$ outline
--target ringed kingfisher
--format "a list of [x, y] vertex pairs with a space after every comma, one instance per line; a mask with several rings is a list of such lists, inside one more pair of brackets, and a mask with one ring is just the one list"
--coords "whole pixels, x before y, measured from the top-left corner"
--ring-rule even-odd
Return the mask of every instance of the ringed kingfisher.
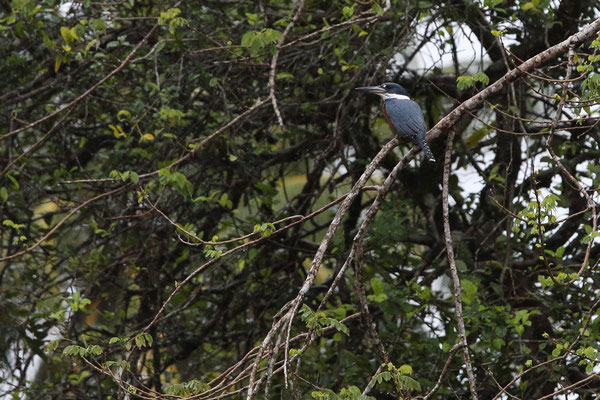
[[418, 104], [410, 99], [409, 95], [405, 88], [398, 84], [387, 82], [377, 86], [359, 87], [355, 90], [376, 94], [382, 98], [383, 102], [383, 113], [388, 123], [394, 132], [401, 138], [407, 138], [422, 149], [428, 161], [435, 162], [434, 156], [426, 142], [425, 138], [426, 134], [426, 128], [422, 112]]

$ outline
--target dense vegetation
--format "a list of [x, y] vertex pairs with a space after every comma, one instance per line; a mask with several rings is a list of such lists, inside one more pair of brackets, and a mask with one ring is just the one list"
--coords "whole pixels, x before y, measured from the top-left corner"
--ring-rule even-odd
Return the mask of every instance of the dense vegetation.
[[[592, 399], [600, 390], [600, 366], [598, 198], [600, 187], [600, 89], [600, 6], [594, 0], [450, 0], [439, 2], [407, 0], [284, 0], [198, 1], [134, 0], [110, 1], [0, 0], [0, 397], [19, 399], [174, 399], [179, 398], [462, 399]], [[436, 163], [426, 163], [418, 150], [393, 138], [376, 98], [355, 92], [352, 88], [386, 81], [402, 83], [423, 108]]]

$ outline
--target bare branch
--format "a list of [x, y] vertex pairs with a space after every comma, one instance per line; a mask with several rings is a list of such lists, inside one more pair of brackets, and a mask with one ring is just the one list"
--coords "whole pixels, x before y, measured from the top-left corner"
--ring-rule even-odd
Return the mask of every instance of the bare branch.
[[473, 372], [466, 335], [461, 296], [461, 285], [456, 266], [454, 257], [453, 246], [449, 221], [448, 192], [448, 187], [452, 152], [454, 135], [454, 131], [452, 128], [448, 133], [447, 145], [445, 154], [444, 169], [442, 189], [442, 198], [443, 216], [445, 240], [448, 259], [453, 281], [453, 290], [457, 322], [460, 340], [459, 344], [463, 347], [464, 362], [470, 386], [472, 399], [478, 400], [475, 378]]
[[280, 126], [284, 126], [280, 111], [277, 103], [275, 91], [275, 80], [277, 64], [279, 54], [288, 34], [291, 30], [300, 16], [304, 7], [305, 0], [301, 0], [295, 13], [291, 21], [289, 22], [284, 31], [276, 46], [276, 49], [271, 61], [269, 76], [270, 98], [272, 102], [273, 108], [277, 117], [278, 122]]

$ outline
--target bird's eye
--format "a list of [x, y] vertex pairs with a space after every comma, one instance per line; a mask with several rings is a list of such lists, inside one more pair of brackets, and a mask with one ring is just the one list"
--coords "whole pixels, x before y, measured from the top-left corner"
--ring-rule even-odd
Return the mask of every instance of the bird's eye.
[[389, 86], [386, 84], [382, 84], [381, 86], [382, 88], [386, 88]]

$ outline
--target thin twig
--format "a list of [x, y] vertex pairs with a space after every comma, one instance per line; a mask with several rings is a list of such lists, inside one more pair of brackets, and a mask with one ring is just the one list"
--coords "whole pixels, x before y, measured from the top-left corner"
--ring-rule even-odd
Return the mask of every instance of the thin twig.
[[479, 106], [487, 99], [501, 91], [503, 87], [524, 75], [526, 72], [538, 67], [563, 54], [571, 47], [577, 45], [590, 39], [600, 30], [600, 17], [584, 27], [577, 33], [569, 37], [563, 41], [530, 58], [515, 68], [511, 70], [495, 82], [489, 86], [461, 104], [436, 124], [428, 133], [427, 137], [428, 141], [436, 138], [444, 131], [448, 129], [458, 122], [463, 115]]
[[0, 173], [0, 177], [2, 176], [16, 164], [19, 160], [35, 151], [40, 146], [54, 133], [63, 126], [67, 119], [74, 109], [72, 107], [60, 120], [53, 125], [49, 131], [45, 134], [35, 143], [9, 163]]
[[270, 66], [269, 79], [270, 97], [279, 125], [284, 127], [284, 124], [277, 102], [275, 91], [275, 78], [278, 58], [279, 54], [288, 34], [291, 30], [303, 11], [305, 0], [301, 0], [296, 12], [291, 20], [286, 27], [276, 46], [271, 62]]
[[460, 345], [463, 346], [463, 353], [472, 399], [477, 400], [476, 384], [470, 357], [466, 335], [462, 305], [461, 294], [461, 286], [455, 262], [449, 221], [448, 192], [451, 159], [454, 135], [454, 131], [452, 128], [448, 134], [444, 165], [442, 199], [444, 230], [445, 240], [448, 259], [453, 281], [453, 290], [460, 341]]
[[[240, 237], [230, 239], [221, 241], [204, 241], [193, 232], [187, 230], [174, 221], [161, 210], [156, 207], [156, 203], [152, 204], [150, 201], [146, 201], [150, 208], [155, 211], [177, 229], [182, 231], [187, 235], [198, 241], [198, 243], [194, 243], [186, 241], [183, 238], [179, 238], [182, 243], [192, 246], [204, 245], [213, 246], [223, 245], [238, 242], [260, 234], [262, 232], [252, 232]], [[272, 223], [273, 225], [293, 220], [303, 219], [305, 217], [301, 215], [293, 215], [276, 221]]]
[[462, 346], [460, 343], [456, 343], [451, 349], [448, 356], [443, 369], [436, 383], [432, 389], [424, 396], [423, 395], [423, 400], [427, 400], [434, 396], [439, 389], [444, 378], [450, 366], [452, 360], [455, 354]]
[[[163, 169], [170, 169], [178, 165], [192, 156], [197, 150], [202, 148], [207, 143], [219, 135], [238, 122], [269, 102], [270, 99], [268, 97], [262, 100], [259, 100], [252, 106], [209, 135], [203, 138], [199, 143], [195, 143], [198, 139], [191, 140], [190, 143], [194, 143], [194, 147], [188, 151], [182, 156], [165, 167]], [[85, 179], [64, 181], [60, 182], [66, 184], [89, 183], [112, 182], [120, 181], [120, 178], [99, 178], [97, 179]], [[138, 175], [139, 180], [143, 180], [159, 174], [160, 168], [151, 172], [140, 174]]]
[[23, 250], [13, 254], [0, 258], [0, 262], [6, 261], [20, 256], [30, 252], [39, 246], [43, 243], [58, 230], [58, 228], [64, 224], [68, 220], [80, 210], [90, 204], [100, 199], [117, 193], [123, 190], [129, 186], [129, 184], [125, 184], [109, 191], [105, 192], [93, 197], [88, 199], [70, 211], [49, 231], [41, 238], [31, 246]]
[[378, 368], [372, 377], [362, 393], [362, 396], [367, 396], [374, 386], [376, 382], [377, 378], [379, 374], [383, 369], [383, 364], [380, 364]]
[[[589, 242], [588, 242], [581, 266], [577, 274], [581, 275], [587, 267], [592, 246], [594, 242], [594, 235], [597, 231], [597, 212], [593, 199], [581, 185], [577, 179], [568, 171], [560, 161], [553, 150], [551, 144], [554, 133], [561, 115], [562, 109], [566, 100], [566, 96], [568, 87], [567, 83], [563, 81], [561, 96], [548, 138], [546, 142], [546, 147], [553, 160], [567, 178], [573, 185], [585, 198], [588, 204], [588, 210], [591, 209], [592, 213], [592, 229]], [[569, 60], [567, 64], [567, 69], [565, 78], [568, 80], [572, 69], [574, 50], [572, 46], [569, 49]], [[571, 284], [574, 280], [572, 280], [566, 284]]]
[[[219, 256], [208, 261], [197, 268], [180, 283], [177, 286], [172, 292], [148, 325], [141, 331], [144, 332], [157, 322], [158, 318], [173, 298], [183, 286], [184, 286], [199, 273], [205, 270], [215, 264], [223, 258], [255, 245], [263, 241], [271, 239], [281, 233], [293, 227], [313, 218], [341, 202], [343, 203], [347, 198], [348, 194], [346, 194], [316, 210], [300, 219], [272, 232], [270, 236], [258, 238], [235, 247], [224, 252]], [[365, 187], [361, 190], [369, 190], [373, 187]], [[389, 143], [398, 143], [393, 140]]]
[[311, 267], [303, 284], [296, 297], [293, 301], [291, 309], [282, 318], [287, 321], [287, 329], [284, 370], [288, 361], [289, 341], [292, 321], [300, 305], [311, 286], [318, 272], [329, 244], [338, 228], [341, 222], [343, 217], [361, 190], [377, 167], [388, 153], [398, 144], [398, 140], [394, 138], [385, 145], [369, 164], [361, 176], [347, 195], [342, 203], [341, 203], [337, 212], [329, 226], [328, 230], [322, 240], [313, 260]]
[[[79, 96], [59, 109], [23, 127], [19, 128], [0, 136], [0, 139], [4, 139], [28, 129], [36, 126], [50, 119], [64, 111], [76, 105], [115, 75], [119, 72], [131, 61], [133, 57], [142, 46], [158, 28], [161, 25], [155, 24], [133, 49], [121, 63], [121, 64], [114, 69]], [[176, 7], [181, 1], [175, 4]]]
[[552, 364], [558, 361], [561, 361], [565, 359], [572, 353], [574, 349], [579, 343], [585, 334], [586, 335], [590, 333], [586, 331], [592, 321], [592, 316], [600, 306], [600, 299], [597, 299], [591, 307], [587, 314], [587, 317], [583, 325], [579, 330], [579, 334], [577, 336], [569, 346], [569, 347], [565, 349], [564, 353], [556, 357], [532, 366], [520, 373], [514, 376], [512, 380], [502, 387], [500, 392], [495, 395], [492, 400], [496, 400], [503, 394], [507, 393], [507, 389], [519, 380], [525, 375], [532, 371]]

